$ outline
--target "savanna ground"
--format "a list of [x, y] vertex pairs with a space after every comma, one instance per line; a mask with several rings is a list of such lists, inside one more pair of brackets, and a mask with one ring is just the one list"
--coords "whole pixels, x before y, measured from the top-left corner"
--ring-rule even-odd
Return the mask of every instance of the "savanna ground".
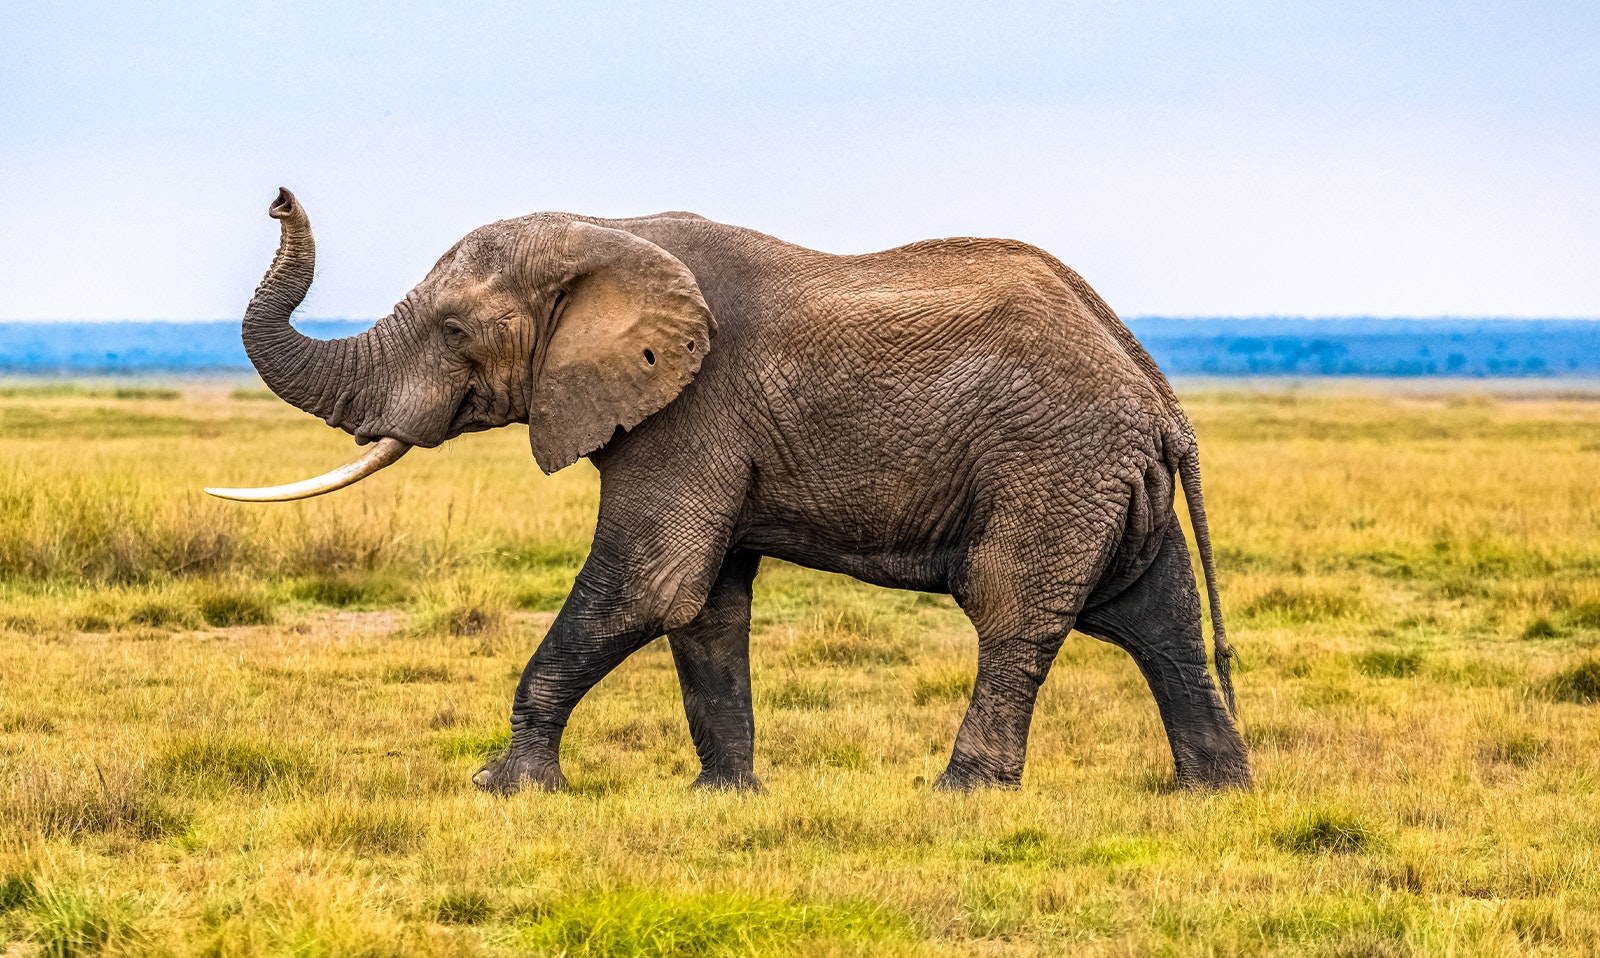
[[1600, 951], [1600, 659], [1600, 392], [1514, 392], [1522, 386], [1184, 387], [1200, 435], [1255, 790], [1214, 794], [1178, 792], [1152, 698], [1126, 654], [1080, 635], [1069, 639], [1040, 698], [1024, 787], [1017, 791], [945, 796], [926, 787], [947, 757], [974, 668], [975, 637], [949, 598], [886, 591], [769, 561], [757, 581], [753, 645], [761, 796], [690, 792], [696, 766], [666, 645], [650, 645], [599, 686], [575, 713], [563, 752], [572, 792], [496, 798], [474, 792], [469, 775], [506, 740], [511, 687], [583, 559], [598, 492], [588, 464], [543, 478], [515, 428], [420, 452], [354, 490], [297, 505], [249, 506], [207, 499], [199, 487], [286, 481], [326, 470], [353, 452], [349, 440], [246, 385], [192, 382], [169, 388], [0, 382], [0, 954], [424, 955], [1043, 954], [1574, 954]]

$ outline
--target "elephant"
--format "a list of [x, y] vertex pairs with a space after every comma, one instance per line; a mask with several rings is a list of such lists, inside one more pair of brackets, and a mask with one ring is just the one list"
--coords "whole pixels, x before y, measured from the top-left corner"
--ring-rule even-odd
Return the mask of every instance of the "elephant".
[[[977, 630], [977, 677], [937, 789], [1019, 786], [1037, 693], [1072, 628], [1129, 652], [1154, 695], [1181, 787], [1249, 787], [1250, 765], [1238, 730], [1194, 431], [1167, 379], [1119, 318], [1079, 275], [1039, 248], [1008, 239], [941, 238], [865, 255], [830, 255], [682, 211], [615, 220], [546, 212], [480, 226], [450, 248], [386, 318], [351, 338], [315, 340], [290, 325], [313, 277], [314, 240], [303, 204], [283, 189], [269, 209], [281, 226], [279, 248], [242, 321], [243, 345], [265, 384], [281, 398], [372, 447], [357, 460], [320, 478], [277, 488], [207, 490], [242, 500], [296, 498], [342, 487], [392, 463], [412, 447], [433, 447], [460, 434], [526, 422], [536, 464], [549, 474], [588, 456], [600, 475], [600, 505], [590, 555], [514, 689], [510, 747], [472, 777], [487, 792], [565, 788], [558, 750], [569, 715], [586, 692], [633, 652], [665, 634], [678, 675], [703, 787], [758, 790], [749, 651], [752, 584], [762, 556], [852, 576], [873, 585], [951, 595]], [[1206, 583], [1218, 682], [1209, 672], [1198, 589], [1174, 499], [1181, 478]]]

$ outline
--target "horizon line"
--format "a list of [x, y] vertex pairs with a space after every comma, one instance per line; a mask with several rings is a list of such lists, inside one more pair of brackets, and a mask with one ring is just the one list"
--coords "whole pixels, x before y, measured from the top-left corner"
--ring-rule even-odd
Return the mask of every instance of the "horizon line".
[[[1146, 313], [1119, 316], [1125, 322], [1156, 320], [1204, 322], [1222, 320], [1239, 321], [1291, 320], [1312, 322], [1371, 320], [1381, 321], [1462, 322], [1600, 322], [1600, 314], [1586, 315], [1572, 314], [1560, 315], [1538, 314], [1513, 315], [1497, 314], [1394, 314], [1360, 313], [1322, 314], [1289, 313], [1211, 314]], [[186, 325], [242, 323], [242, 318], [98, 317], [47, 317], [43, 318], [0, 318], [0, 326], [17, 325], [103, 324], [155, 324]], [[380, 317], [318, 316], [295, 316], [292, 322], [335, 323], [376, 323]]]

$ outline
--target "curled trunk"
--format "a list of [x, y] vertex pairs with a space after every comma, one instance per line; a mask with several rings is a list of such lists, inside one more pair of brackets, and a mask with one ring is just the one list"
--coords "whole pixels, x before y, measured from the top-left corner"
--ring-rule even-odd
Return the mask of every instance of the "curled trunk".
[[325, 341], [303, 335], [291, 325], [290, 318], [309, 290], [315, 266], [315, 244], [305, 209], [287, 189], [281, 189], [268, 214], [280, 221], [280, 243], [273, 261], [246, 310], [241, 330], [246, 352], [265, 384], [283, 400], [338, 427], [346, 416], [341, 397], [358, 378], [357, 363], [370, 348], [365, 335]]

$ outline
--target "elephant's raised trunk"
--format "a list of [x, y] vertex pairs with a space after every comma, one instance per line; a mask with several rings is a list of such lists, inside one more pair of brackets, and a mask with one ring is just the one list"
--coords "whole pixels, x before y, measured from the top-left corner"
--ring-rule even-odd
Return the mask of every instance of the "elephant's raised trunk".
[[272, 263], [247, 308], [242, 325], [242, 336], [246, 352], [265, 384], [282, 399], [303, 410], [339, 426], [340, 396], [358, 379], [354, 365], [369, 351], [361, 336], [325, 341], [305, 336], [291, 325], [290, 316], [303, 300], [312, 281], [315, 262], [315, 244], [305, 209], [288, 190], [281, 188], [268, 213], [280, 222], [280, 244]]
[[[247, 354], [266, 385], [283, 400], [334, 425], [353, 428], [361, 425], [361, 411], [348, 407], [375, 348], [372, 330], [353, 337], [324, 341], [305, 336], [291, 326], [290, 317], [308, 292], [314, 271], [315, 244], [305, 211], [289, 191], [281, 188], [268, 213], [281, 223], [280, 245], [272, 263], [249, 304], [241, 328]], [[411, 445], [393, 437], [383, 437], [358, 460], [317, 478], [282, 486], [252, 489], [207, 488], [209, 494], [246, 501], [283, 501], [323, 494], [357, 482], [399, 459]]]

